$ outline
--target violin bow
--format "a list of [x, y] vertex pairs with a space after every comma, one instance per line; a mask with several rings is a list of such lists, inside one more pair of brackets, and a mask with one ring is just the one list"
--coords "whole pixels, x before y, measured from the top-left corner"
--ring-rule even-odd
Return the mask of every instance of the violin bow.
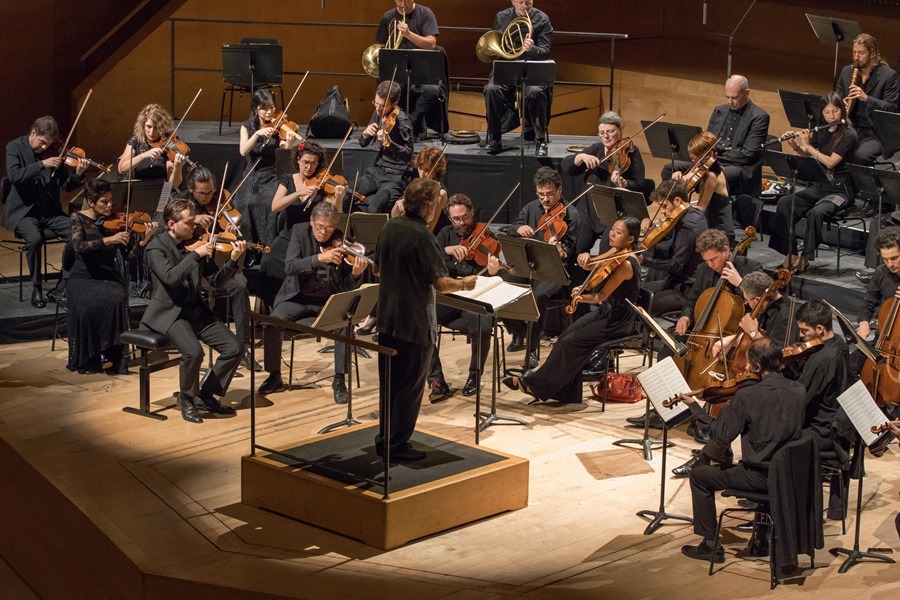
[[630, 138], [626, 140], [620, 140], [614, 149], [608, 152], [600, 162], [600, 164], [606, 161], [628, 143], [633, 141], [639, 135], [644, 132], [665, 117], [667, 113], [662, 113], [653, 121], [644, 127], [642, 129], [632, 136], [627, 136]]
[[[397, 70], [397, 65], [395, 65], [393, 70], [392, 75], [388, 89], [388, 98], [385, 99], [386, 102], [389, 101], [393, 84], [394, 83]], [[385, 114], [382, 114], [380, 121], [380, 129], [384, 129], [386, 117], [387, 115], [385, 110]]]
[[[566, 210], [582, 197], [591, 191], [597, 185], [592, 183], [588, 187], [572, 200], [568, 203], [564, 205], [563, 210]], [[549, 219], [542, 227], [535, 229], [534, 233], [538, 233], [540, 231], [550, 223]]]
[[[62, 160], [66, 153], [69, 143], [82, 114], [92, 94], [92, 89], [89, 90], [81, 106], [65, 140], [58, 158]], [[60, 167], [58, 165], [54, 171]]]
[[[316, 194], [323, 186], [330, 172], [338, 157], [354, 128], [355, 127], [351, 124], [341, 143], [336, 151], [329, 164], [316, 186], [315, 190], [308, 195], [304, 200], [304, 209], [308, 208]], [[352, 196], [351, 197], [351, 204], [352, 202]]]
[[[224, 185], [221, 185], [217, 202], [216, 210], [214, 214], [218, 215], [222, 205], [222, 201], [224, 193]], [[215, 243], [216, 231], [216, 227], [218, 222], [218, 218], [214, 218], [212, 228], [209, 234], [209, 241]], [[226, 161], [222, 176], [220, 181], [224, 182], [227, 175], [229, 165]]]
[[174, 129], [166, 140], [162, 147], [164, 150], [168, 148], [170, 143], [175, 136], [180, 126], [183, 122], [185, 118], [192, 108], [199, 96], [202, 91], [202, 86], [196, 93], [193, 99], [179, 120]]
[[[281, 112], [281, 116], [277, 119], [272, 127], [273, 133], [277, 131], [286, 118], [287, 112], [295, 99], [300, 89], [311, 71], [307, 70], [294, 92], [292, 96]], [[266, 143], [270, 139], [272, 134], [271, 134], [266, 137]]]
[[[244, 184], [262, 159], [261, 155], [256, 160], [238, 184], [235, 189], [231, 194], [234, 197], [243, 184]], [[228, 203], [225, 203], [214, 216], [217, 221], [221, 213], [225, 215], [229, 222], [236, 226], [238, 225], [232, 220], [230, 215], [224, 210]], [[220, 183], [224, 189], [224, 180]]]

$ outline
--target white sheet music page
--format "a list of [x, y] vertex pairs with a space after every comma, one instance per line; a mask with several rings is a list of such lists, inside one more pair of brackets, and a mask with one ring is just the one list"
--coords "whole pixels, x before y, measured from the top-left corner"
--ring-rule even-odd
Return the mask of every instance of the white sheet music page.
[[689, 410], [688, 406], [683, 403], [679, 403], [670, 408], [665, 408], [661, 403], [682, 393], [689, 393], [691, 389], [671, 357], [670, 356], [637, 375], [640, 382], [652, 404], [663, 420], [667, 422]]
[[507, 283], [498, 276], [478, 276], [474, 289], [470, 290], [453, 292], [453, 295], [486, 303], [496, 310], [516, 300], [529, 292], [529, 288], [524, 288]]
[[889, 420], [877, 405], [862, 381], [859, 380], [838, 397], [838, 402], [845, 411], [856, 429], [867, 446], [872, 445], [880, 436], [871, 432], [871, 427], [885, 424]]

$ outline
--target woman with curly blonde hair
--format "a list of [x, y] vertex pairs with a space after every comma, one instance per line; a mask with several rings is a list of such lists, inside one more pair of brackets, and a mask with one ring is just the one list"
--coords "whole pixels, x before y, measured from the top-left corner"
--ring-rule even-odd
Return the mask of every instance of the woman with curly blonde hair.
[[172, 117], [160, 104], [149, 104], [140, 111], [134, 124], [133, 133], [118, 161], [118, 172], [122, 174], [133, 173], [132, 177], [138, 179], [169, 179], [175, 188], [181, 184], [184, 156], [176, 152], [175, 161], [169, 161], [163, 148], [155, 148], [151, 145], [166, 139], [175, 129]]

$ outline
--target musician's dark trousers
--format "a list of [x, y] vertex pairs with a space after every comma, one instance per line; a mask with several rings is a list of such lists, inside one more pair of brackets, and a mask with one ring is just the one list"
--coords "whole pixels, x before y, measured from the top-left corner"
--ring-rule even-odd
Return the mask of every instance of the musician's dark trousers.
[[[839, 207], [832, 202], [823, 199], [826, 195], [835, 194], [846, 195], [842, 187], [816, 185], [797, 192], [794, 203], [794, 223], [805, 217], [806, 221], [804, 240], [803, 256], [810, 261], [814, 259], [816, 250], [823, 237], [824, 219], [836, 213]], [[797, 253], [796, 235], [791, 235], [790, 219], [792, 195], [788, 194], [778, 200], [773, 228], [769, 240], [769, 247], [784, 255]]]
[[[469, 376], [475, 376], [479, 371], [483, 372], [488, 353], [489, 355], [492, 330], [492, 319], [488, 317], [481, 317], [446, 306], [438, 305], [436, 309], [438, 323], [453, 330], [466, 332], [470, 340], [471, 355], [469, 369]], [[440, 358], [436, 348], [432, 355], [427, 382], [439, 381], [444, 383], [445, 379]], [[478, 351], [478, 335], [481, 339], [481, 359], [480, 366], [477, 359]]]
[[[200, 319], [178, 318], [166, 333], [167, 340], [182, 354], [180, 363], [179, 382], [181, 396], [193, 398], [204, 395], [222, 395], [226, 392], [241, 358], [241, 346], [233, 332], [229, 329], [211, 313], [205, 313]], [[211, 370], [200, 385], [198, 380], [205, 353], [201, 341], [217, 351], [219, 355]]]
[[435, 130], [439, 133], [444, 134], [449, 128], [443, 104], [444, 100], [444, 95], [439, 85], [413, 85], [410, 91], [410, 98], [411, 110], [406, 108], [406, 89], [401, 90], [401, 106], [408, 114], [413, 126], [414, 135], [418, 136], [426, 131], [426, 126], [430, 123], [436, 126]]
[[[46, 217], [23, 217], [15, 228], [15, 236], [25, 241], [24, 248], [33, 286], [38, 289], [42, 289], [42, 268], [41, 264], [42, 250], [46, 240], [57, 238], [61, 238], [67, 241], [71, 240], [71, 222], [68, 217], [61, 215]], [[61, 277], [67, 276], [66, 272], [62, 272]]]
[[[385, 419], [390, 418], [390, 452], [394, 453], [408, 448], [409, 440], [414, 430], [421, 405], [425, 385], [427, 369], [434, 349], [434, 343], [420, 344], [410, 342], [379, 332], [379, 344], [397, 350], [397, 355], [391, 358], [390, 385], [387, 385], [387, 367], [389, 358], [383, 354], [379, 354], [380, 409], [380, 426], [376, 441], [376, 448], [380, 453], [383, 445]], [[386, 402], [388, 390], [391, 402], [390, 411], [386, 410]]]
[[723, 468], [719, 466], [697, 466], [690, 473], [690, 483], [692, 498], [694, 532], [703, 537], [711, 547], [715, 540], [715, 534], [717, 523], [717, 515], [715, 499], [715, 492], [730, 488], [744, 491], [767, 492], [767, 475], [765, 471], [748, 468], [742, 462], [735, 465]]
[[[489, 138], [499, 139], [504, 132], [515, 128], [519, 117], [513, 117], [510, 123], [504, 123], [504, 118], [508, 112], [512, 112], [515, 104], [517, 88], [513, 86], [503, 85], [497, 85], [491, 82], [484, 88], [487, 122], [487, 133]], [[525, 139], [548, 140], [547, 134], [549, 122], [551, 94], [548, 86], [526, 86], [524, 90], [525, 100]]]
[[[367, 170], [366, 174], [360, 178], [357, 188], [358, 192], [366, 197], [368, 213], [389, 213], [394, 204], [402, 195], [409, 180], [406, 171], [382, 166], [376, 166]], [[349, 212], [352, 196], [348, 193], [344, 202], [345, 212]]]
[[651, 315], [656, 316], [672, 312], [679, 311], [687, 301], [684, 296], [684, 292], [685, 284], [677, 284], [672, 288], [668, 289], [664, 289], [665, 281], [664, 279], [644, 283], [642, 287], [654, 293]]
[[871, 167], [882, 154], [882, 147], [881, 143], [875, 136], [872, 130], [867, 128], [858, 130], [858, 143], [853, 163]]
[[[544, 281], [533, 283], [532, 290], [539, 313], [539, 319], [531, 327], [530, 347], [531, 351], [537, 351], [539, 348], [544, 326], [549, 308], [549, 299], [562, 289], [561, 285]], [[504, 319], [503, 323], [511, 334], [525, 336], [527, 329], [527, 323], [523, 321]], [[512, 276], [507, 280], [515, 283], [527, 283], [527, 279]]]
[[234, 320], [237, 339], [241, 342], [245, 351], [248, 349], [252, 341], [246, 317], [250, 309], [249, 294], [246, 277], [241, 273], [236, 273], [233, 277], [229, 278], [223, 285], [212, 289], [224, 291], [228, 295], [232, 316]]
[[[288, 301], [279, 302], [272, 311], [271, 316], [308, 325], [313, 322], [321, 310], [323, 304]], [[264, 346], [264, 368], [267, 373], [280, 373], [282, 356], [283, 330], [271, 325], [266, 325], [263, 332]], [[334, 342], [334, 366], [336, 375], [344, 375], [346, 371], [347, 347], [344, 342]], [[350, 335], [346, 328], [342, 328], [336, 332], [345, 335]]]

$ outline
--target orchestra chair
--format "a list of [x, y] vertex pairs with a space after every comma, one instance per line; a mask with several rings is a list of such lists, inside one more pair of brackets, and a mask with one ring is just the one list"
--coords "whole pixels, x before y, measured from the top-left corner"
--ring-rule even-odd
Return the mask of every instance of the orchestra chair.
[[281, 97], [281, 104], [284, 108], [283, 75], [283, 48], [277, 39], [251, 38], [243, 38], [239, 44], [222, 44], [222, 67], [223, 79], [226, 85], [222, 95], [218, 133], [222, 136], [222, 126], [224, 119], [225, 98], [229, 96], [229, 109], [228, 126], [232, 127], [233, 102], [234, 92], [252, 94], [259, 89], [279, 90]]
[[[838, 277], [841, 273], [840, 261], [842, 255], [853, 255], [858, 253], [855, 251], [842, 252], [842, 229], [849, 223], [853, 225], [861, 225], [864, 239], [868, 235], [866, 219], [860, 215], [852, 216], [851, 214], [856, 208], [856, 203], [855, 199], [851, 199], [847, 206], [839, 210], [833, 215], [824, 218], [824, 222], [825, 228], [829, 231], [836, 226], [837, 230], [836, 266]], [[818, 247], [815, 253], [818, 256]]]
[[[709, 576], [714, 573], [716, 551], [719, 546], [719, 536], [725, 516], [740, 512], [758, 514], [757, 522], [768, 523], [768, 538], [770, 570], [770, 590], [774, 590], [779, 582], [778, 556], [776, 550], [779, 542], [786, 544], [795, 551], [790, 564], [798, 565], [797, 554], [804, 553], [810, 555], [810, 568], [814, 568], [815, 548], [824, 547], [821, 511], [822, 500], [821, 491], [821, 471], [818, 461], [810, 461], [810, 456], [818, 454], [815, 438], [805, 433], [799, 439], [788, 443], [775, 453], [769, 468], [767, 492], [751, 492], [727, 488], [721, 492], [722, 497], [731, 497], [755, 503], [755, 508], [736, 507], [723, 509], [720, 513], [715, 534], [715, 546], [710, 558]], [[806, 499], [796, 498], [791, 515], [781, 515], [774, 508], [773, 500], [781, 494], [779, 481], [793, 481], [793, 490], [802, 489], [806, 491]], [[792, 516], [793, 530], [787, 526], [784, 519]], [[753, 521], [745, 518], [738, 518], [743, 522]], [[808, 510], [810, 503], [815, 509]], [[813, 530], [809, 531], [806, 526], [811, 526]]]
[[[158, 371], [178, 365], [182, 356], [169, 357], [167, 353], [164, 360], [157, 360], [151, 363], [150, 354], [154, 352], [167, 352], [175, 349], [169, 343], [165, 336], [148, 329], [138, 328], [125, 331], [119, 336], [123, 344], [130, 345], [137, 349], [140, 355], [139, 370], [139, 408], [123, 407], [124, 412], [161, 420], [168, 419], [160, 411], [178, 406], [175, 404], [153, 411], [150, 410], [150, 375]], [[172, 395], [177, 397], [177, 393]]]
[[[285, 336], [290, 342], [290, 352], [288, 382], [288, 390], [292, 389], [293, 376], [294, 372], [295, 342], [299, 340], [315, 338], [317, 342], [321, 342], [321, 338], [307, 333], [285, 330]], [[356, 387], [361, 388], [358, 357], [360, 353], [365, 353], [364, 349], [347, 347], [350, 353], [353, 370], [354, 368], [357, 383]], [[329, 345], [318, 350], [317, 353], [333, 353], [334, 349], [334, 345]], [[297, 322], [306, 325], [310, 325], [314, 322], [315, 317], [308, 317]], [[366, 358], [372, 357], [366, 353]], [[352, 379], [352, 373], [350, 374]]]
[[[505, 330], [499, 319], [494, 319], [492, 327], [492, 340], [491, 345], [496, 351], [499, 345], [500, 368], [495, 371], [492, 384], [497, 393], [502, 393], [501, 383], [502, 379], [501, 374], [507, 372], [505, 336]], [[455, 340], [456, 335], [465, 336], [467, 345], [478, 342], [473, 341], [467, 330], [455, 329], [439, 324], [436, 346], [436, 352], [440, 352], [442, 336], [450, 336], [451, 340]], [[490, 352], [491, 348], [482, 348], [481, 352], [486, 353]]]
[[842, 506], [842, 535], [846, 535], [846, 526], [847, 506], [846, 489], [844, 485], [844, 478], [850, 476], [849, 471], [852, 459], [848, 457], [845, 461], [837, 452], [831, 451], [820, 451], [819, 454], [822, 475], [823, 485], [831, 485], [831, 476], [837, 475], [839, 479], [840, 491], [840, 495]]

